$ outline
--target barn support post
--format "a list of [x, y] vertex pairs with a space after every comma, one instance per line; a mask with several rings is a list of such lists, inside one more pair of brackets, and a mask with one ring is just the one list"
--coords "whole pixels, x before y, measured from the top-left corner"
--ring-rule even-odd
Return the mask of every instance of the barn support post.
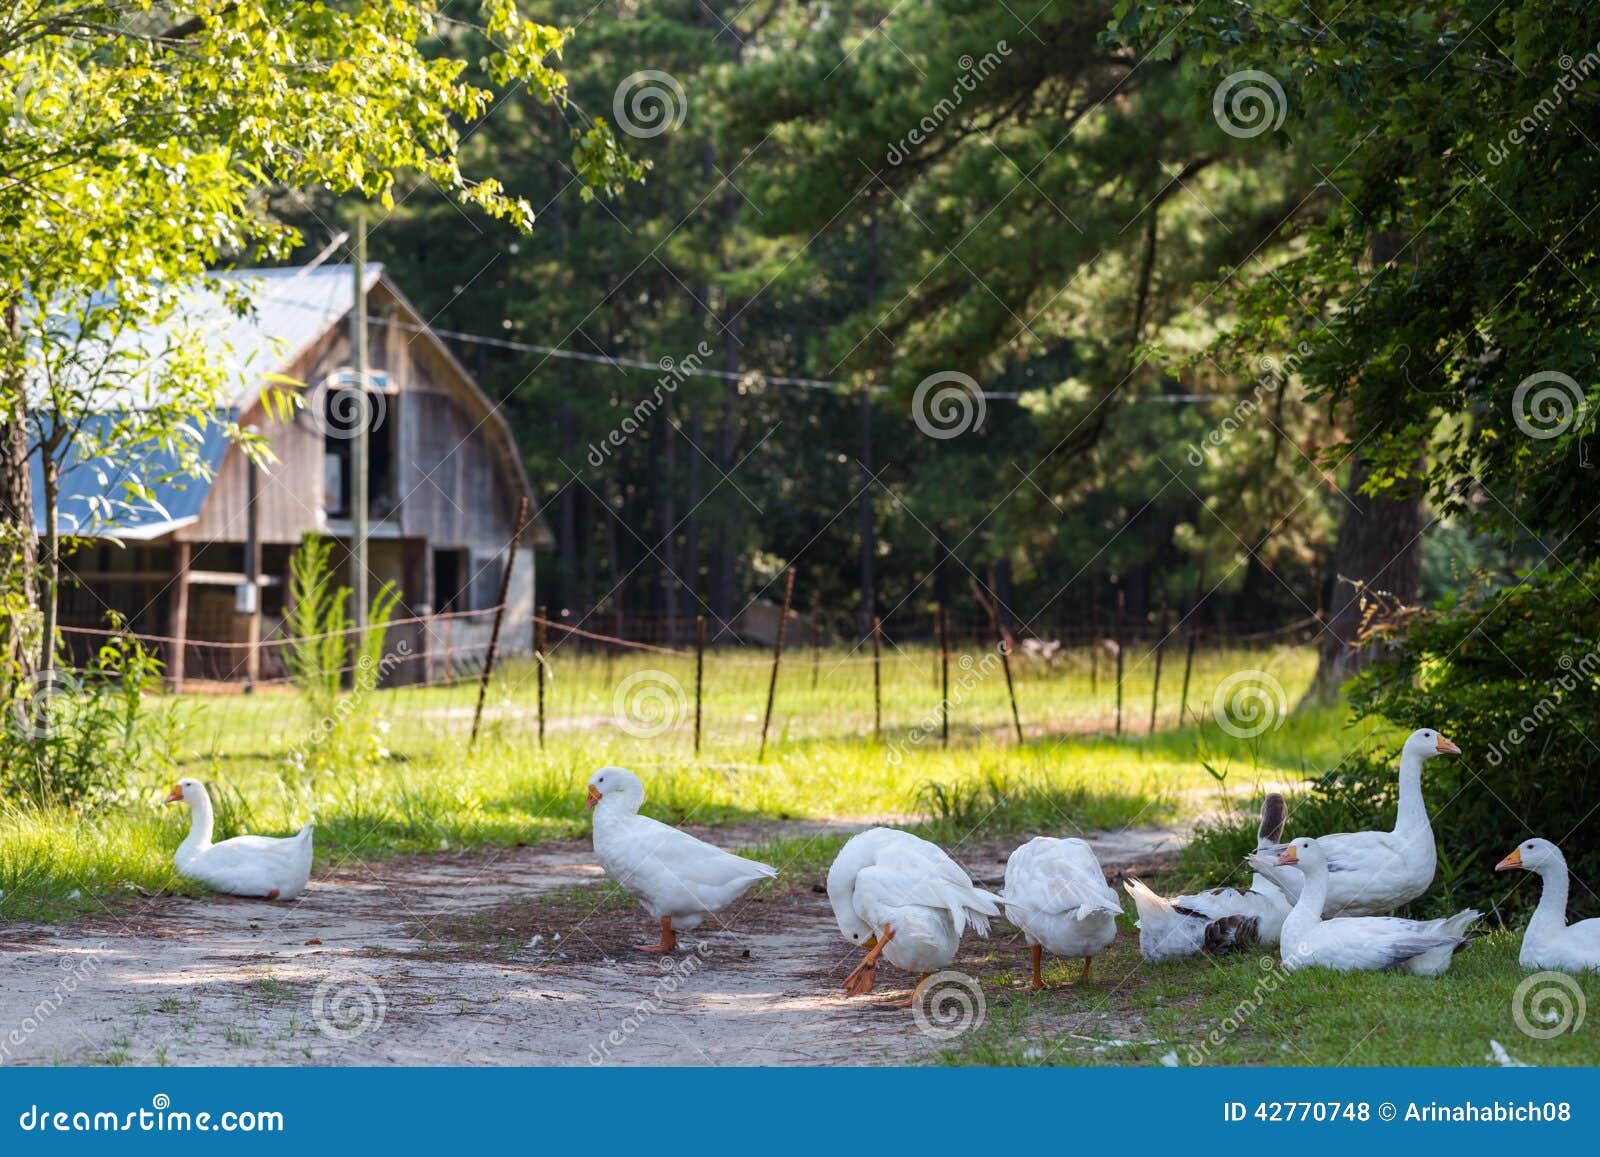
[[[513, 531], [508, 545], [506, 564], [502, 573], [499, 596], [482, 674], [469, 742], [469, 750], [474, 746], [479, 732], [486, 694], [496, 657], [502, 625], [509, 593], [510, 580], [516, 557], [517, 549], [528, 518], [529, 498], [525, 495], [520, 499]], [[542, 674], [542, 656], [537, 658]]]
[[259, 468], [253, 460], [246, 463], [247, 483], [247, 502], [245, 564], [245, 578], [248, 613], [245, 693], [254, 693], [260, 678], [260, 649], [262, 618], [261, 563], [261, 549], [258, 512], [259, 486]]
[[770, 723], [775, 701], [775, 695], [785, 638], [788, 616], [790, 609], [795, 579], [795, 572], [791, 565], [788, 572], [780, 616], [776, 636], [772, 669], [758, 755], [758, 762], [763, 761]]
[[171, 635], [173, 639], [172, 650], [168, 664], [168, 676], [174, 693], [182, 693], [185, 676], [186, 646], [190, 579], [191, 545], [188, 541], [179, 541], [174, 544], [174, 566], [176, 577], [173, 586]]

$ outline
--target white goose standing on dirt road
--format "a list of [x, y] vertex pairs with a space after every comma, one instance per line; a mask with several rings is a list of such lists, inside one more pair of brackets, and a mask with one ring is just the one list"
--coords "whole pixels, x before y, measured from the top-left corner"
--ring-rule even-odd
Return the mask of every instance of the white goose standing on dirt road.
[[[1402, 748], [1399, 773], [1399, 803], [1394, 831], [1366, 831], [1317, 836], [1330, 870], [1324, 915], [1329, 917], [1388, 914], [1423, 894], [1432, 882], [1436, 866], [1435, 842], [1421, 788], [1423, 763], [1440, 754], [1460, 754], [1459, 748], [1434, 730], [1425, 727], [1410, 734]], [[1292, 902], [1299, 900], [1304, 875], [1299, 869], [1282, 865], [1270, 851], [1258, 852], [1247, 858], [1251, 866], [1279, 886]]]
[[1469, 909], [1441, 920], [1417, 921], [1388, 916], [1324, 918], [1323, 914], [1330, 876], [1328, 859], [1319, 839], [1299, 838], [1290, 843], [1278, 860], [1283, 865], [1297, 865], [1304, 878], [1304, 889], [1281, 929], [1280, 959], [1289, 973], [1313, 966], [1344, 972], [1398, 970], [1424, 976], [1439, 976], [1448, 969], [1454, 953], [1466, 944], [1465, 932], [1482, 914]]
[[1038, 990], [1044, 987], [1041, 968], [1043, 950], [1062, 957], [1082, 958], [1083, 967], [1079, 982], [1088, 980], [1093, 957], [1103, 951], [1116, 936], [1116, 918], [1122, 911], [1120, 898], [1108, 884], [1090, 845], [1080, 838], [1036, 837], [1014, 851], [1008, 859], [1002, 896], [1007, 920], [1021, 929], [1030, 948], [1032, 968], [1031, 988]]
[[[1125, 887], [1134, 900], [1139, 914], [1140, 949], [1143, 959], [1153, 963], [1222, 952], [1252, 943], [1275, 947], [1292, 904], [1279, 887], [1257, 870], [1248, 889], [1221, 887], [1169, 900], [1158, 895], [1137, 879], [1126, 880]], [[1287, 811], [1283, 795], [1270, 792], [1263, 801], [1256, 852], [1263, 853], [1280, 845]]]
[[966, 872], [937, 845], [907, 832], [879, 827], [857, 834], [844, 845], [829, 870], [826, 889], [841, 932], [852, 943], [867, 948], [866, 956], [843, 982], [847, 997], [872, 992], [879, 958], [920, 976], [905, 1005], [913, 1005], [929, 975], [953, 963], [967, 924], [986, 938], [990, 919], [1000, 913], [1000, 898], [975, 886]]
[[308, 823], [294, 836], [280, 838], [244, 835], [213, 844], [214, 821], [213, 808], [205, 785], [195, 778], [180, 779], [163, 802], [185, 804], [191, 811], [191, 829], [174, 856], [176, 871], [182, 877], [200, 882], [224, 894], [272, 900], [289, 900], [299, 895], [307, 885], [312, 864], [313, 824]]
[[677, 931], [695, 929], [710, 915], [723, 911], [759, 880], [778, 876], [776, 868], [734, 855], [659, 821], [637, 814], [646, 797], [641, 779], [629, 770], [607, 766], [595, 772], [588, 781], [586, 807], [594, 812], [592, 833], [594, 852], [608, 875], [633, 896], [660, 922], [661, 934], [659, 945], [639, 945], [641, 951], [664, 954], [677, 949]]
[[1591, 918], [1569, 925], [1566, 920], [1569, 885], [1569, 871], [1563, 854], [1553, 842], [1538, 838], [1525, 841], [1496, 865], [1496, 871], [1519, 869], [1531, 871], [1543, 877], [1540, 901], [1525, 931], [1518, 961], [1526, 968], [1573, 972], [1600, 971], [1600, 918]]

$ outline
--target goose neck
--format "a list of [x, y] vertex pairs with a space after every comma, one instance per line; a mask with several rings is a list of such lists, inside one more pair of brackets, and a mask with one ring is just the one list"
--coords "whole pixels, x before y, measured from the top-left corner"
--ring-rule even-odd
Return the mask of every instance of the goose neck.
[[1399, 779], [1399, 799], [1396, 826], [1397, 831], [1407, 829], [1427, 827], [1429, 820], [1422, 792], [1422, 773], [1424, 761], [1421, 756], [1406, 752], [1401, 756]]
[[214, 814], [212, 805], [208, 797], [203, 796], [190, 805], [191, 823], [189, 832], [179, 849], [179, 854], [184, 854], [202, 851], [212, 846], [214, 831]]
[[1536, 926], [1561, 928], [1565, 926], [1569, 889], [1569, 874], [1565, 861], [1552, 864], [1541, 870], [1542, 884], [1541, 896], [1530, 925], [1530, 929]]

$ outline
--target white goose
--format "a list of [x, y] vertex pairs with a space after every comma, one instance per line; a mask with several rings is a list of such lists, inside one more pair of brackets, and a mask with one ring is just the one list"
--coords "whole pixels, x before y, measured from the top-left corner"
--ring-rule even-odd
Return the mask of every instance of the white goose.
[[1108, 886], [1091, 846], [1081, 839], [1037, 837], [1015, 850], [1008, 859], [1002, 898], [1007, 919], [1023, 931], [1032, 955], [1032, 988], [1042, 989], [1042, 952], [1047, 949], [1056, 956], [1083, 958], [1081, 981], [1088, 979], [1093, 957], [1103, 951], [1116, 936], [1116, 917], [1122, 910], [1117, 893]]
[[[1460, 754], [1459, 748], [1432, 729], [1415, 730], [1403, 744], [1400, 761], [1398, 810], [1394, 831], [1366, 831], [1317, 836], [1328, 860], [1330, 875], [1324, 916], [1376, 915], [1391, 912], [1421, 895], [1431, 884], [1436, 866], [1436, 845], [1420, 787], [1424, 762], [1440, 754]], [[1293, 903], [1302, 890], [1302, 873], [1297, 869], [1283, 867], [1270, 852], [1258, 852], [1247, 858], [1250, 865], [1277, 885]]]
[[1465, 933], [1481, 914], [1469, 909], [1440, 920], [1419, 921], [1383, 916], [1324, 918], [1323, 913], [1330, 875], [1328, 859], [1319, 839], [1299, 838], [1288, 844], [1278, 863], [1299, 866], [1305, 887], [1282, 927], [1280, 957], [1286, 970], [1292, 972], [1309, 967], [1322, 967], [1343, 972], [1401, 970], [1424, 976], [1439, 976], [1447, 970], [1455, 952], [1466, 944]]
[[865, 946], [869, 951], [843, 984], [848, 997], [872, 992], [879, 957], [920, 977], [905, 1005], [914, 1004], [927, 977], [955, 960], [963, 933], [969, 922], [980, 936], [987, 936], [989, 917], [999, 915], [999, 898], [975, 886], [968, 875], [941, 848], [910, 833], [894, 829], [874, 828], [852, 837], [841, 850], [828, 872], [827, 893], [841, 931], [851, 943]]
[[182, 877], [200, 882], [223, 894], [287, 901], [299, 895], [307, 886], [312, 860], [314, 824], [308, 823], [294, 836], [283, 838], [242, 835], [213, 845], [214, 813], [206, 787], [199, 780], [188, 778], [178, 781], [163, 803], [183, 803], [191, 810], [191, 829], [176, 851], [174, 859], [177, 872]]
[[677, 948], [677, 931], [697, 928], [707, 916], [724, 910], [760, 879], [777, 877], [776, 868], [734, 855], [658, 821], [637, 814], [645, 799], [644, 785], [636, 774], [618, 767], [605, 767], [595, 772], [588, 781], [586, 807], [595, 811], [592, 832], [594, 852], [608, 875], [635, 898], [660, 922], [661, 933], [659, 945], [639, 945], [642, 951], [665, 954]]
[[[1125, 888], [1133, 898], [1138, 911], [1141, 955], [1148, 962], [1163, 962], [1204, 953], [1219, 953], [1251, 943], [1272, 947], [1278, 943], [1283, 923], [1292, 905], [1278, 886], [1257, 870], [1247, 891], [1226, 886], [1166, 900], [1134, 878], [1125, 882]], [[1286, 815], [1284, 796], [1273, 792], [1264, 798], [1258, 832], [1257, 853], [1263, 853], [1280, 845]]]
[[1600, 918], [1592, 918], [1570, 925], [1566, 921], [1569, 881], [1568, 867], [1560, 849], [1550, 841], [1536, 838], [1524, 842], [1496, 865], [1496, 871], [1519, 869], [1535, 872], [1543, 878], [1541, 898], [1524, 934], [1519, 960], [1523, 967], [1571, 972], [1600, 971]]

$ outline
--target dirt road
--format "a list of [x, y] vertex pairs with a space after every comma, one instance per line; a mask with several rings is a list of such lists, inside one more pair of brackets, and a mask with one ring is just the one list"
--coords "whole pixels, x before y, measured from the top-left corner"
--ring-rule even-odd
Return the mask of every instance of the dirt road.
[[[594, 886], [604, 879], [585, 840], [359, 864], [318, 874], [305, 896], [288, 905], [220, 898], [157, 897], [63, 927], [25, 926], [0, 930], [0, 1064], [291, 1065], [877, 1064], [915, 1061], [941, 1046], [888, 1000], [905, 992], [908, 978], [880, 972], [881, 995], [846, 1001], [838, 986], [857, 956], [840, 938], [816, 872], [790, 879], [786, 892], [746, 901], [718, 927], [686, 935], [677, 956], [662, 962], [631, 947], [655, 934], [646, 915], [625, 898]], [[1173, 832], [1142, 830], [1091, 837], [1107, 871], [1160, 858], [1176, 846]], [[850, 834], [861, 824], [782, 823], [698, 832], [730, 848], [768, 839]], [[979, 880], [998, 887], [1005, 849], [970, 848], [957, 855]], [[969, 934], [970, 951], [987, 950]]]

